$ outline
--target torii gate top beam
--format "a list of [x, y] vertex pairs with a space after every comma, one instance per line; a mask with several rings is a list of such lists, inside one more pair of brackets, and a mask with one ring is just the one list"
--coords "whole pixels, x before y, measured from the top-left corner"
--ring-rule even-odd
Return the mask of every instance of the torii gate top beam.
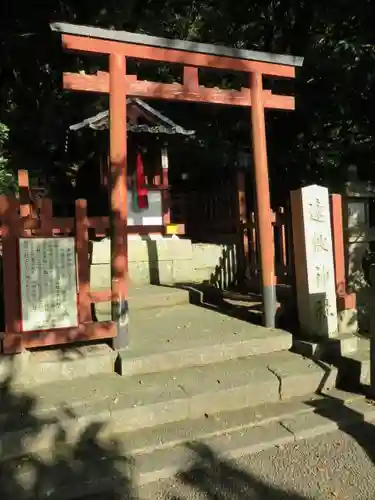
[[[106, 29], [62, 23], [53, 23], [51, 29], [62, 34], [63, 47], [68, 50], [90, 53], [113, 54], [130, 58], [179, 64], [184, 66], [183, 86], [178, 83], [170, 84], [142, 81], [138, 80], [136, 75], [127, 75], [127, 96], [143, 98], [150, 98], [240, 106], [251, 106], [250, 88], [246, 87], [239, 90], [207, 88], [199, 84], [198, 68], [212, 68], [251, 73], [257, 73], [268, 76], [294, 78], [295, 68], [303, 64], [303, 58], [298, 57], [245, 50], [179, 40], [175, 40]], [[64, 89], [94, 92], [109, 93], [109, 73], [99, 72], [95, 75], [63, 73]], [[294, 110], [294, 97], [275, 94], [266, 90], [262, 93], [265, 108], [290, 110]]]
[[[62, 34], [90, 38], [90, 43], [98, 42], [84, 51], [108, 53], [112, 52], [114, 41], [116, 45], [116, 49], [121, 51], [120, 46], [130, 45], [131, 49], [122, 54], [131, 57], [130, 51], [134, 51], [134, 57], [148, 59], [146, 47], [162, 49], [154, 54], [153, 60], [173, 62], [189, 65], [214, 67], [221, 69], [229, 69], [243, 71], [259, 71], [260, 65], [251, 65], [247, 63], [263, 63], [263, 74], [294, 77], [294, 67], [302, 67], [304, 58], [287, 55], [282, 55], [264, 52], [225, 47], [224, 46], [172, 39], [163, 38], [140, 34], [65, 23], [51, 23], [51, 29]], [[275, 74], [281, 65], [289, 68], [288, 74], [282, 75]], [[75, 50], [80, 50], [71, 40], [66, 47]], [[196, 57], [196, 63], [192, 63], [192, 55]], [[166, 58], [167, 50], [171, 55]], [[83, 45], [80, 49], [84, 50]]]

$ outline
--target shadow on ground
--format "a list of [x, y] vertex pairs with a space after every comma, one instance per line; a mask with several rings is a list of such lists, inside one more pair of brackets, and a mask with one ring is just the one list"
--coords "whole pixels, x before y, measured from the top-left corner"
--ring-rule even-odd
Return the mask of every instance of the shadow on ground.
[[187, 290], [189, 293], [189, 299], [191, 304], [239, 319], [253, 324], [262, 325], [262, 305], [259, 294], [251, 293], [245, 294], [241, 292], [234, 291], [225, 291], [206, 283], [199, 284], [185, 283], [179, 283], [172, 285], [158, 285], [168, 288], [175, 288]]
[[[170, 288], [176, 288], [188, 290], [191, 304], [229, 316], [256, 325], [263, 326], [263, 306], [261, 294], [254, 291], [254, 292], [239, 288], [228, 290], [223, 290], [208, 283], [195, 284], [189, 283], [179, 283], [172, 285], [158, 285]], [[278, 328], [282, 328], [292, 333], [296, 331], [297, 327], [297, 314], [292, 300], [291, 299], [290, 289], [286, 287], [279, 287], [277, 290], [277, 299], [280, 305], [276, 313], [275, 321]]]
[[[268, 485], [258, 478], [249, 473], [244, 471], [233, 462], [219, 457], [210, 447], [200, 443], [192, 443], [187, 446], [194, 456], [193, 465], [188, 469], [178, 474], [176, 478], [181, 483], [196, 494], [198, 499], [218, 500], [306, 500], [302, 496], [293, 492], [284, 491], [278, 488]], [[187, 497], [174, 495], [169, 497], [169, 500], [182, 500]], [[190, 498], [195, 498], [194, 494]]]
[[[26, 391], [14, 390], [11, 376], [1, 382], [0, 389], [0, 500], [15, 500], [81, 498], [99, 498], [98, 494], [103, 492], [103, 497], [115, 500], [136, 498], [133, 488], [133, 468], [132, 461], [123, 451], [115, 440], [106, 443], [99, 437], [104, 424], [99, 422], [81, 426], [81, 430], [73, 439], [67, 428], [72, 419], [79, 419], [73, 409], [65, 407], [56, 412], [57, 417], [47, 418], [37, 412], [37, 398], [33, 397]], [[26, 443], [35, 442], [43, 436], [49, 441], [47, 447], [38, 453], [26, 453]]]
[[[138, 496], [134, 479], [134, 461], [124, 452], [114, 438], [105, 443], [101, 437], [102, 423], [93, 423], [83, 428], [73, 442], [68, 437], [66, 426], [70, 419], [77, 418], [73, 410], [68, 408], [61, 409], [61, 417], [48, 419], [36, 413], [37, 400], [25, 392], [15, 391], [12, 385], [12, 380], [9, 378], [1, 383], [0, 429], [1, 433], [0, 496], [1, 500], [62, 499], [102, 500], [136, 500]], [[197, 443], [187, 444], [188, 451], [193, 453], [194, 463], [191, 467], [177, 475], [176, 480], [200, 492], [209, 500], [236, 499], [264, 500], [269, 499], [303, 500], [300, 496], [290, 493], [282, 492], [264, 484], [260, 480], [241, 470], [234, 463], [220, 458], [207, 446]], [[47, 426], [53, 426], [54, 432], [48, 449], [33, 453], [26, 453], [25, 444], [45, 433]], [[19, 433], [16, 446], [10, 442], [10, 432], [14, 436], [18, 429]]]
[[194, 285], [180, 285], [178, 286], [189, 291], [190, 301], [193, 304], [203, 308], [216, 311], [241, 320], [260, 325], [262, 324], [262, 304], [260, 296], [255, 293], [250, 293], [246, 294], [235, 291], [225, 291], [207, 284], [198, 284]]
[[[373, 464], [375, 464], [375, 425], [371, 422], [367, 422], [362, 414], [348, 407], [340, 400], [328, 395], [325, 396], [332, 403], [321, 408], [313, 401], [307, 403], [315, 408], [315, 413], [336, 424], [337, 428], [353, 438], [367, 455]], [[368, 405], [375, 405], [375, 402], [371, 400], [367, 400]]]
[[[72, 438], [70, 423], [78, 424], [79, 417], [72, 408], [66, 407], [56, 410], [52, 419], [37, 411], [38, 400], [25, 391], [15, 390], [11, 375], [0, 384], [0, 500], [60, 499], [107, 500], [136, 500], [139, 496], [135, 479], [136, 469], [134, 460], [115, 438], [104, 439], [102, 433], [105, 423], [96, 422], [80, 426], [80, 431]], [[188, 467], [180, 472], [174, 479], [179, 487], [166, 492], [165, 498], [172, 500], [198, 499], [215, 500], [308, 500], [297, 493], [280, 489], [268, 484], [248, 471], [241, 469], [234, 461], [224, 458], [203, 443], [196, 442], [185, 445], [191, 459]], [[364, 420], [361, 415], [334, 398], [327, 396], [333, 405], [315, 406], [315, 413], [337, 424], [338, 428], [354, 438], [375, 464], [375, 427]], [[30, 454], [26, 452], [26, 443], [46, 435], [46, 429], [51, 437], [45, 437], [49, 443], [42, 452]], [[141, 496], [142, 500], [149, 500], [157, 498], [152, 496]]]

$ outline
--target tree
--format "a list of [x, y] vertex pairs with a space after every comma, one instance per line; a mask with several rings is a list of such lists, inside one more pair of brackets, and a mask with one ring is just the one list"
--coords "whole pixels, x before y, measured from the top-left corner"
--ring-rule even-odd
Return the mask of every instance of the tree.
[[5, 147], [8, 139], [9, 134], [9, 130], [7, 126], [0, 122], [0, 194], [3, 195], [14, 193], [16, 189], [16, 182], [14, 174], [10, 168], [9, 169], [7, 154]]
[[[356, 2], [341, 0], [331, 5], [321, 1], [291, 0], [286, 4], [280, 0], [256, 0], [252, 2], [235, 2], [228, 0], [145, 0], [141, 2], [120, 0], [81, 2], [74, 0], [62, 0], [58, 2], [6, 0], [0, 6], [0, 40], [2, 81], [8, 83], [1, 88], [0, 101], [2, 105], [0, 119], [8, 124], [11, 130], [9, 144], [10, 153], [22, 150], [48, 168], [61, 162], [64, 152], [65, 131], [70, 123], [81, 119], [107, 103], [97, 96], [62, 92], [60, 79], [62, 71], [85, 68], [88, 72], [103, 67], [103, 58], [68, 56], [62, 54], [59, 41], [49, 30], [49, 22], [55, 20], [120, 29], [252, 49], [305, 56], [305, 65], [298, 73], [294, 88], [285, 88], [282, 82], [266, 80], [267, 88], [295, 93], [297, 106], [294, 114], [274, 113], [267, 115], [270, 173], [274, 196], [285, 197], [290, 189], [309, 182], [321, 182], [339, 190], [349, 165], [355, 163], [361, 176], [369, 180], [374, 178], [375, 145], [372, 136], [374, 127], [375, 51], [373, 25], [373, 8], [371, 0]], [[188, 118], [199, 131], [199, 138], [212, 150], [212, 145], [231, 143], [234, 150], [249, 144], [249, 117], [246, 110], [233, 109], [230, 114], [218, 107], [190, 106], [187, 114], [182, 107], [165, 105], [169, 114], [177, 113], [176, 121], [183, 123]], [[243, 76], [204, 71], [201, 76], [204, 82], [226, 87], [248, 85]], [[169, 66], [137, 64], [138, 72], [150, 79], [175, 79], [177, 74]]]

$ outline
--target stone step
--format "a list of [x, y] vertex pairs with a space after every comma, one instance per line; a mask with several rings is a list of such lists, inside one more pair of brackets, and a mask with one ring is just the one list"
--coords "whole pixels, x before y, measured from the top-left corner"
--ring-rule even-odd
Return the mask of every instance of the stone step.
[[328, 390], [335, 387], [337, 372], [327, 365], [303, 359], [286, 351], [252, 357], [234, 359], [204, 366], [134, 376], [126, 379], [123, 384], [127, 394], [117, 406], [118, 411], [123, 415], [119, 425], [130, 430], [152, 426], [187, 418], [195, 418], [210, 412], [254, 406], [264, 402], [273, 402], [290, 398], [319, 390]]
[[198, 439], [188, 440], [171, 448], [167, 447], [149, 452], [131, 455], [134, 460], [134, 470], [138, 485], [142, 486], [179, 475], [184, 472], [196, 470], [202, 465], [211, 468], [217, 460], [234, 459], [260, 452], [270, 448], [284, 446], [289, 443], [311, 438], [337, 430], [339, 426], [363, 422], [364, 419], [371, 422], [375, 419], [375, 408], [361, 400], [329, 406], [322, 409], [322, 415], [313, 411], [278, 418], [268, 423], [228, 430], [221, 434], [212, 436], [202, 436]]
[[52, 447], [61, 429], [61, 418], [64, 419], [64, 439], [72, 443], [87, 426], [93, 425], [97, 434], [129, 432], [188, 419], [194, 419], [222, 411], [234, 410], [282, 401], [319, 391], [328, 391], [336, 386], [336, 370], [327, 365], [308, 360], [286, 351], [246, 358], [231, 360], [211, 365], [129, 377], [104, 374], [34, 387], [9, 387], [3, 390], [0, 414], [0, 447], [3, 456], [18, 456], [26, 446], [29, 451]]
[[293, 339], [292, 351], [310, 358], [328, 360], [338, 367], [338, 385], [343, 388], [350, 390], [356, 390], [360, 385], [365, 386], [370, 386], [370, 343], [368, 339], [350, 334], [345, 334], [336, 339], [331, 339], [323, 343], [300, 339]]
[[81, 346], [71, 346], [64, 349], [53, 349], [42, 351], [26, 351], [20, 354], [13, 356], [0, 356], [0, 381], [8, 380], [13, 385], [21, 385], [22, 387], [33, 386], [38, 386], [41, 384], [49, 384], [53, 382], [68, 381], [78, 378], [82, 378], [97, 374], [111, 374], [114, 370], [116, 355], [112, 348], [103, 343]]
[[292, 336], [283, 330], [273, 329], [266, 329], [216, 311], [188, 304], [159, 310], [137, 311], [131, 315], [129, 328], [131, 339], [130, 347], [120, 352], [117, 369], [118, 373], [129, 375], [166, 371], [191, 366], [200, 366], [237, 358], [288, 350], [292, 343]]
[[[131, 286], [129, 291], [129, 295], [128, 299], [130, 312], [135, 311], [149, 309], [155, 309], [169, 307], [182, 304], [188, 304], [190, 301], [190, 295], [189, 290], [185, 289], [166, 286], [148, 285], [144, 285], [139, 287]], [[95, 311], [98, 321], [107, 321], [111, 319], [111, 302], [103, 302], [95, 305]]]
[[347, 355], [340, 359], [338, 364], [340, 383], [343, 387], [355, 388], [359, 385], [370, 386], [370, 342], [366, 339], [361, 339], [359, 343], [359, 349], [355, 352]]
[[69, 443], [62, 439], [53, 446], [36, 453], [3, 461], [2, 468], [13, 473], [4, 475], [0, 490], [8, 493], [1, 498], [17, 498], [18, 490], [22, 484], [22, 499], [36, 498], [36, 490], [39, 498], [68, 499], [97, 494], [111, 495], [116, 489], [119, 498], [138, 498], [139, 487], [170, 477], [194, 467], [211, 466], [217, 461], [244, 456], [270, 448], [333, 431], [340, 425], [362, 421], [371, 422], [375, 417], [375, 407], [366, 403], [362, 398], [333, 390], [329, 397], [309, 395], [304, 398], [234, 412], [212, 413], [200, 419], [183, 421], [134, 433], [126, 433], [104, 438], [96, 434], [94, 429], [79, 436], [75, 442]]
[[312, 358], [312, 357], [320, 359], [327, 359], [336, 358], [340, 356], [350, 355], [358, 350], [360, 338], [356, 335], [350, 334], [342, 334], [338, 337], [325, 340], [321, 339], [311, 340], [300, 338], [293, 338], [293, 351], [305, 356]]
[[34, 385], [88, 376], [100, 373], [112, 373], [115, 368], [115, 358], [118, 373], [129, 375], [171, 370], [191, 366], [198, 366], [238, 358], [286, 350], [291, 347], [292, 339], [290, 334], [282, 330], [262, 328], [211, 310], [188, 304], [161, 309], [144, 310], [133, 313], [130, 329], [131, 346], [117, 354], [107, 344], [86, 345], [77, 347], [71, 346], [61, 349], [52, 349], [44, 351], [25, 352], [19, 355], [0, 358], [0, 379], [11, 378], [13, 384]]

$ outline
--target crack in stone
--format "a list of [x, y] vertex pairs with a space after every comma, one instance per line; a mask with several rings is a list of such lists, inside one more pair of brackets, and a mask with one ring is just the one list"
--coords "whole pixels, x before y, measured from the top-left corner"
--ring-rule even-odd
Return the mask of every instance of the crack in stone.
[[280, 426], [294, 437], [294, 441], [295, 440], [297, 439], [296, 435], [293, 431], [293, 430], [288, 427], [283, 421], [280, 421], [278, 422]]
[[186, 390], [183, 385], [179, 384], [178, 386], [185, 394], [185, 395], [189, 397], [190, 395]]
[[276, 370], [272, 369], [273, 368], [269, 365], [267, 365], [267, 369], [277, 378], [279, 384], [278, 389], [279, 399], [280, 401], [283, 399], [282, 396], [282, 379], [280, 375], [278, 374]]

